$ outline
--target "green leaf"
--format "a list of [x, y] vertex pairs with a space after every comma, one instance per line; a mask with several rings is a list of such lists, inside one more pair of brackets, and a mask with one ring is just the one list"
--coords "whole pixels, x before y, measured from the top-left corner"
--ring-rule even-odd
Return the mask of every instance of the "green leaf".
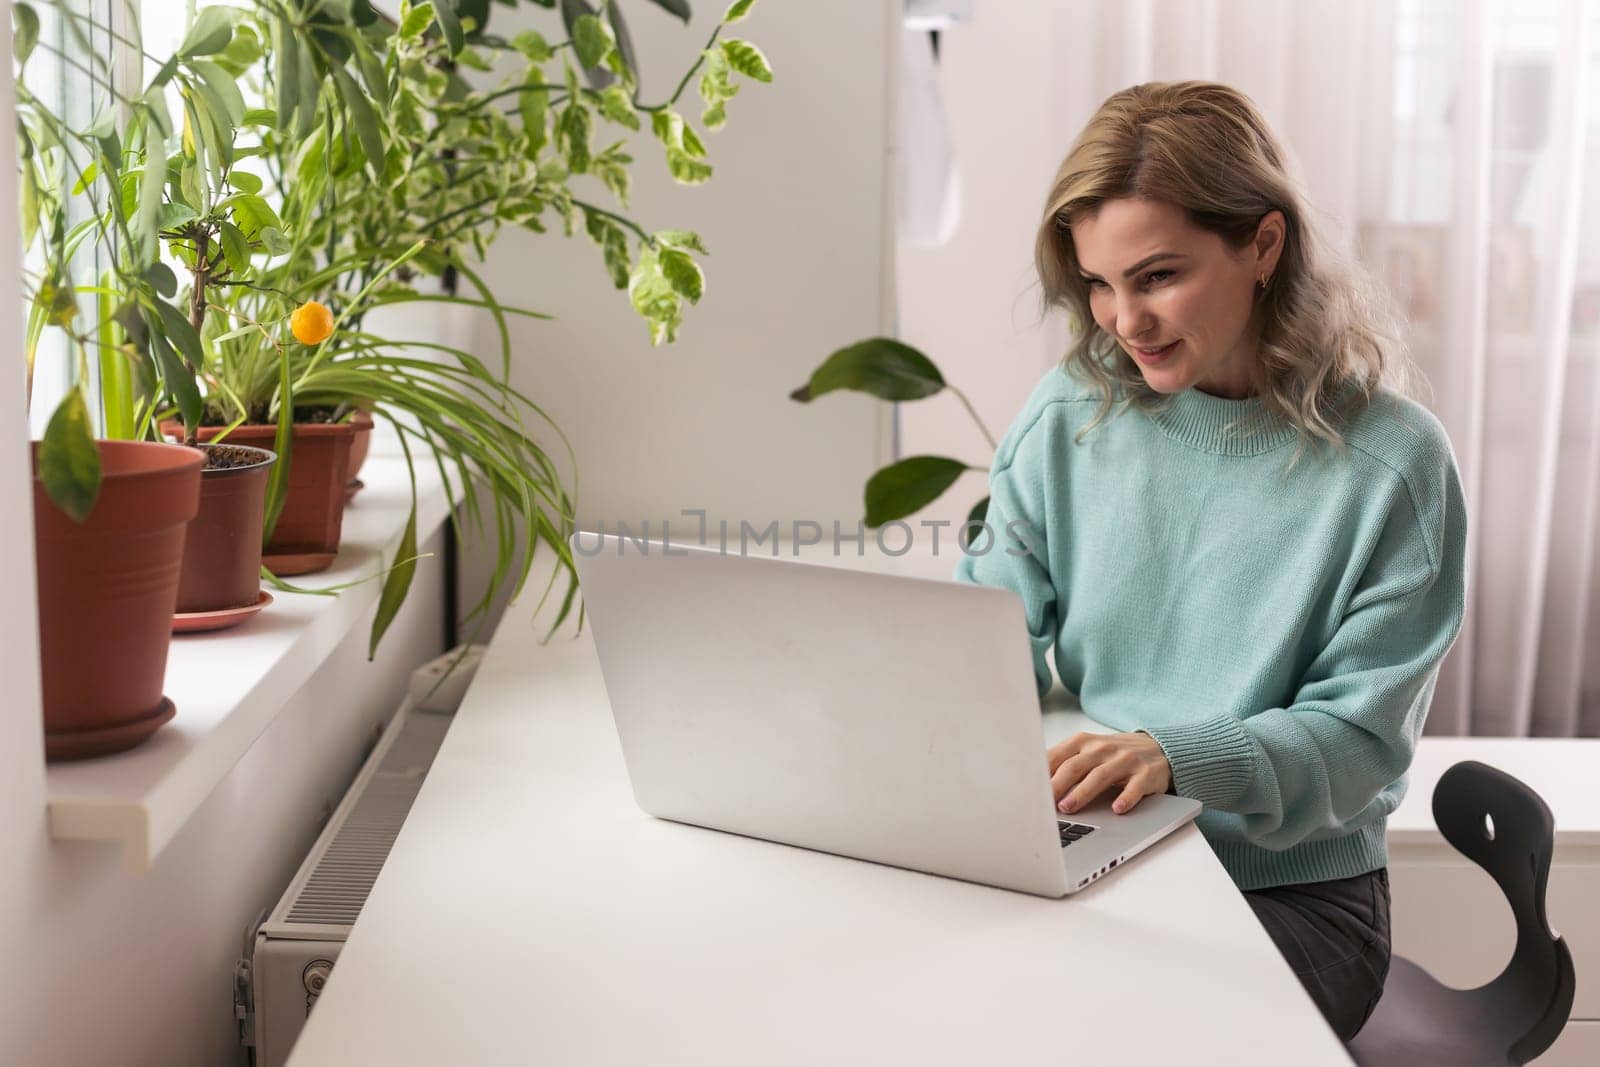
[[97, 173], [97, 161], [92, 161], [84, 168], [79, 178], [72, 186], [72, 195], [81, 195], [93, 182]]
[[732, 24], [745, 18], [754, 4], [756, 0], [736, 0], [727, 9], [722, 19], [723, 24]]
[[879, 527], [885, 523], [914, 513], [935, 500], [969, 469], [968, 465], [957, 460], [934, 456], [914, 456], [881, 469], [868, 480], [865, 490], [866, 526]]
[[292, 43], [300, 55], [296, 63], [297, 77], [297, 119], [295, 134], [298, 139], [303, 141], [310, 136], [317, 116], [319, 92], [315, 62], [311, 46], [305, 38], [297, 36]]
[[40, 32], [40, 23], [38, 15], [31, 5], [24, 3], [16, 3], [13, 7], [13, 22], [14, 26], [13, 47], [14, 58], [20, 64], [26, 61], [37, 44]]
[[251, 258], [248, 242], [243, 233], [235, 225], [221, 220], [218, 225], [218, 234], [226, 262], [235, 273], [242, 274], [248, 272]]
[[262, 179], [253, 173], [242, 171], [233, 171], [228, 174], [227, 183], [234, 189], [241, 192], [253, 194], [259, 194], [263, 186]]
[[759, 48], [749, 41], [738, 39], [726, 39], [721, 44], [721, 48], [731, 67], [735, 70], [757, 81], [770, 83], [773, 79], [773, 72], [765, 56]]
[[225, 203], [231, 206], [233, 221], [248, 238], [256, 239], [263, 228], [268, 226], [281, 230], [282, 223], [268, 202], [258, 195], [241, 193], [229, 198]]
[[470, 47], [464, 47], [455, 57], [457, 63], [462, 66], [484, 72], [491, 72], [494, 68], [492, 62], [478, 49]]
[[599, 177], [617, 198], [623, 207], [627, 207], [629, 202], [630, 178], [628, 166], [633, 161], [631, 156], [621, 150], [626, 142], [618, 141], [591, 159], [589, 173]]
[[610, 274], [615, 288], [621, 289], [627, 287], [629, 280], [629, 266], [627, 240], [625, 233], [618, 226], [611, 226], [607, 228], [603, 246], [603, 254], [604, 262]]
[[[299, 50], [295, 45], [293, 29], [285, 16], [280, 16], [274, 23], [273, 47], [272, 53], [278, 61], [275, 76], [277, 129], [286, 132], [299, 106], [298, 93], [299, 81], [298, 68]], [[311, 106], [311, 102], [307, 101], [306, 106]]]
[[590, 237], [602, 247], [605, 264], [616, 288], [624, 288], [628, 284], [629, 270], [626, 237], [621, 228], [604, 215], [584, 210], [585, 228]]
[[338, 88], [343, 97], [374, 175], [381, 178], [385, 154], [383, 137], [377, 116], [359, 86], [343, 66], [336, 65], [331, 68]]
[[601, 92], [599, 110], [607, 119], [633, 130], [639, 130], [641, 126], [640, 120], [632, 102], [631, 97], [625, 88], [619, 85], [613, 85]]
[[263, 530], [263, 547], [270, 539], [287, 498], [293, 447], [293, 408], [294, 390], [291, 370], [286, 352], [279, 352], [279, 385], [277, 398], [279, 409], [273, 449], [278, 458], [269, 475], [266, 496]]
[[968, 523], [974, 523], [981, 522], [985, 520], [990, 499], [987, 495], [976, 503], [969, 512], [966, 521]]
[[680, 148], [669, 148], [667, 154], [669, 171], [675, 180], [684, 185], [696, 185], [704, 183], [712, 176], [713, 168], [709, 165], [692, 158]]
[[276, 114], [272, 109], [264, 108], [251, 108], [246, 110], [241, 125], [274, 129], [277, 121]]
[[726, 123], [727, 117], [724, 103], [720, 101], [705, 109], [702, 113], [702, 121], [708, 130], [720, 130]]
[[572, 174], [586, 173], [591, 156], [589, 142], [592, 119], [589, 110], [575, 103], [562, 110], [558, 125], [560, 138], [564, 142], [568, 168]]
[[402, 38], [411, 39], [420, 38], [423, 33], [433, 22], [435, 13], [434, 5], [430, 2], [425, 2], [414, 7], [404, 16], [399, 28], [399, 34]]
[[64, 266], [58, 264], [49, 277], [42, 282], [34, 299], [34, 305], [44, 311], [46, 321], [53, 325], [65, 328], [70, 326], [79, 311], [71, 283]]
[[133, 234], [138, 242], [137, 254], [140, 262], [146, 262], [154, 259], [157, 251], [157, 220], [163, 197], [166, 173], [165, 163], [158, 158], [148, 161], [140, 177], [137, 213], [134, 217]]
[[681, 303], [676, 293], [661, 272], [656, 252], [645, 247], [629, 281], [630, 300], [636, 311], [649, 322], [653, 346], [675, 340], [677, 328], [681, 321]]
[[[233, 78], [217, 64], [203, 60], [191, 61], [190, 67], [201, 77], [200, 89], [208, 90], [213, 98], [213, 110], [220, 112], [227, 117], [231, 128], [242, 124], [246, 108], [243, 97]], [[225, 130], [231, 140], [232, 128]], [[206, 11], [217, 10], [207, 7]]]
[[653, 237], [657, 242], [671, 247], [692, 250], [704, 255], [709, 255], [699, 235], [693, 231], [671, 230], [656, 231]]
[[201, 8], [177, 53], [181, 57], [190, 57], [214, 54], [226, 48], [233, 35], [232, 20], [236, 10], [225, 5]]
[[682, 147], [685, 153], [693, 158], [704, 159], [707, 154], [705, 147], [691, 126], [684, 122], [681, 128], [681, 135]]
[[[519, 93], [519, 108], [528, 142], [527, 154], [530, 159], [535, 158], [547, 142], [548, 91], [541, 89]], [[542, 74], [535, 67], [529, 74], [528, 86], [544, 84]]]
[[161, 326], [160, 321], [147, 313], [146, 324], [148, 344], [160, 372], [161, 380], [167, 392], [178, 404], [182, 418], [187, 426], [197, 425], [200, 418], [202, 403], [193, 375], [183, 366]]
[[248, 23], [242, 23], [236, 26], [231, 41], [217, 56], [217, 62], [236, 76], [241, 76], [261, 59], [263, 54], [262, 42], [254, 27]]
[[619, 76], [630, 92], [637, 87], [637, 61], [630, 34], [619, 3], [612, 0], [604, 7], [604, 13], [612, 31], [615, 43], [614, 47], [604, 58], [606, 67]]
[[417, 555], [416, 530], [416, 509], [414, 503], [396, 552], [395, 561], [386, 578], [377, 608], [369, 639], [369, 662], [373, 659], [378, 644], [404, 603], [416, 569]]
[[884, 400], [899, 401], [915, 400], [933, 395], [944, 388], [945, 383], [939, 370], [927, 357], [912, 347], [888, 338], [877, 337], [836, 350], [813, 372], [808, 383], [791, 393], [791, 399], [805, 403], [837, 389], [847, 389], [867, 393]]
[[543, 35], [533, 30], [522, 30], [511, 39], [510, 46], [533, 63], [544, 63], [555, 55], [553, 50]]
[[261, 226], [255, 237], [270, 255], [282, 255], [287, 254], [291, 251], [293, 246], [281, 229], [272, 225]]
[[699, 267], [687, 253], [677, 249], [665, 247], [658, 254], [662, 273], [675, 292], [689, 300], [691, 304], [697, 303], [703, 293], [704, 277]]
[[668, 147], [681, 147], [682, 139], [681, 133], [683, 122], [681, 115], [669, 109], [651, 112], [652, 130], [657, 139]]
[[173, 231], [199, 218], [199, 213], [186, 203], [178, 201], [162, 203], [158, 216], [158, 228], [163, 231]]
[[362, 77], [374, 106], [381, 110], [386, 108], [390, 93], [388, 79], [382, 64], [363, 39], [356, 42], [355, 54]]
[[615, 46], [615, 37], [610, 28], [596, 15], [585, 14], [578, 17], [573, 23], [572, 36], [574, 48], [580, 63], [585, 68], [598, 67], [605, 56]]
[[440, 0], [435, 9], [434, 14], [443, 34], [449, 51], [452, 56], [459, 54], [464, 48], [464, 33], [459, 20], [452, 6], [452, 0]]
[[88, 518], [97, 498], [101, 474], [99, 455], [93, 437], [87, 406], [81, 389], [73, 388], [57, 407], [48, 424], [38, 451], [39, 473], [48, 497], [74, 521], [81, 524]]
[[164, 263], [158, 261], [152, 264], [145, 272], [144, 277], [160, 295], [170, 298], [175, 297], [177, 290], [177, 278], [173, 271]]
[[687, 0], [651, 0], [657, 6], [680, 18], [686, 25], [690, 20], [691, 16], [690, 7]]
[[205, 364], [204, 356], [199, 337], [192, 325], [177, 308], [163, 300], [155, 300], [154, 304], [166, 337], [183, 356], [191, 373]]

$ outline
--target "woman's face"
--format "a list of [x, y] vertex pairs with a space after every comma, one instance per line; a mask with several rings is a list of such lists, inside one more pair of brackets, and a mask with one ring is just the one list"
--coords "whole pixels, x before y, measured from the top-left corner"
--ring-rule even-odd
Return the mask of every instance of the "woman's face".
[[1264, 217], [1256, 238], [1241, 252], [1234, 252], [1219, 236], [1191, 225], [1182, 209], [1162, 201], [1126, 198], [1105, 201], [1093, 215], [1086, 214], [1072, 220], [1071, 231], [1096, 323], [1134, 359], [1149, 387], [1166, 395], [1196, 387], [1209, 394], [1238, 399], [1255, 393], [1255, 331], [1251, 321], [1258, 279], [1274, 269], [1282, 249], [1283, 215], [1275, 210]]

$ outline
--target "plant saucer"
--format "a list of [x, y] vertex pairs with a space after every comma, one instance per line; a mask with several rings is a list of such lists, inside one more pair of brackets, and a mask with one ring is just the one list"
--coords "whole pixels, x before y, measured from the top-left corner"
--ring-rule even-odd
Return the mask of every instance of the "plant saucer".
[[136, 746], [147, 738], [175, 715], [175, 704], [164, 695], [156, 708], [149, 714], [108, 726], [77, 730], [45, 732], [46, 761], [73, 760], [116, 753]]
[[271, 594], [262, 589], [256, 601], [240, 607], [200, 612], [174, 613], [172, 628], [175, 633], [210, 631], [223, 629], [238, 625], [256, 614], [273, 601]]
[[337, 556], [337, 552], [308, 552], [302, 553], [264, 554], [262, 563], [275, 576], [280, 578], [317, 572], [327, 569]]

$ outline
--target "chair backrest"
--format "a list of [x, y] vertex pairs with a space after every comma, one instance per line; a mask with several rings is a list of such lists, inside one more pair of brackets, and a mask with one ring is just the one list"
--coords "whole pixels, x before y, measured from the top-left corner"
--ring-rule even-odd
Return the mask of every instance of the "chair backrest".
[[1483, 991], [1496, 1028], [1507, 1038], [1512, 1062], [1525, 1063], [1546, 1050], [1564, 1028], [1574, 999], [1575, 977], [1570, 949], [1550, 928], [1546, 913], [1546, 891], [1554, 844], [1554, 819], [1543, 799], [1523, 782], [1497, 769], [1476, 761], [1465, 761], [1450, 767], [1438, 781], [1432, 800], [1434, 818], [1442, 834], [1453, 847], [1484, 869], [1499, 884], [1514, 914], [1517, 928], [1516, 946], [1510, 964]]

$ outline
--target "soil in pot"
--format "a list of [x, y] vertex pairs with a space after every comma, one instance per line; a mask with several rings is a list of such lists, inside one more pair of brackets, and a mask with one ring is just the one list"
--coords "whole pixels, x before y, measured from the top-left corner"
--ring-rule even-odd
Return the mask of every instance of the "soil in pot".
[[177, 612], [183, 615], [251, 606], [259, 599], [264, 509], [268, 477], [276, 456], [272, 451], [231, 442], [200, 445], [208, 460], [202, 471], [199, 512], [189, 524], [178, 595]]
[[102, 472], [99, 496], [85, 523], [75, 523], [50, 500], [37, 473], [37, 443], [34, 447], [34, 522], [46, 755], [51, 760], [103, 755], [138, 745], [174, 714], [162, 692], [187, 524], [198, 512], [202, 456], [197, 450], [153, 442], [97, 441]]

